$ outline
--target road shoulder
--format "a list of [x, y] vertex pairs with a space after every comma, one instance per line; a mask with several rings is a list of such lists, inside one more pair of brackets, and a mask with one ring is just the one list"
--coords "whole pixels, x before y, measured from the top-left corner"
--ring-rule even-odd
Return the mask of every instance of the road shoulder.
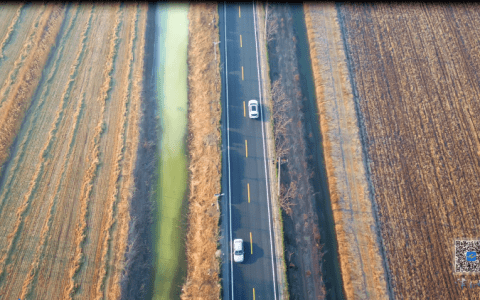
[[256, 20], [257, 18], [256, 26], [259, 57], [259, 63], [261, 83], [261, 91], [264, 105], [264, 110], [265, 126], [267, 159], [269, 182], [269, 186], [271, 198], [271, 206], [273, 225], [275, 250], [276, 264], [275, 268], [277, 284], [279, 295], [279, 299], [288, 299], [288, 295], [284, 254], [283, 233], [283, 225], [281, 219], [281, 212], [277, 197], [278, 193], [278, 188], [275, 183], [277, 178], [275, 165], [276, 157], [274, 143], [273, 129], [271, 119], [272, 103], [271, 94], [267, 91], [271, 91], [266, 43], [265, 16], [265, 10], [262, 4], [255, 4]]

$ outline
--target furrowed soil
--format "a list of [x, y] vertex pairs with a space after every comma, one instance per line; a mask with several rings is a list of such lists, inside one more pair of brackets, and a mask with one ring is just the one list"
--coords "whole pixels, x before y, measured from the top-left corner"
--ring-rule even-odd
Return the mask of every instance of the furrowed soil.
[[0, 72], [1, 76], [0, 99], [0, 162], [2, 169], [0, 180], [0, 289], [0, 298], [43, 299], [116, 299], [120, 297], [120, 282], [125, 264], [125, 254], [130, 226], [130, 202], [134, 189], [134, 173], [139, 136], [140, 105], [142, 98], [143, 60], [145, 39], [146, 11], [145, 5], [84, 5], [51, 6], [29, 5], [8, 8], [15, 11], [5, 23], [6, 29], [0, 29]]
[[[219, 21], [217, 4], [191, 3], [188, 14], [189, 26], [188, 59], [188, 66], [189, 106], [188, 115], [189, 187], [189, 201], [188, 224], [186, 242], [187, 264], [187, 276], [181, 297], [183, 299], [220, 299], [220, 291], [221, 287], [219, 278], [220, 266], [220, 259], [217, 250], [219, 235], [219, 223], [220, 213], [217, 200], [213, 195], [221, 192], [221, 152], [220, 145], [221, 141], [220, 126], [221, 109], [220, 104], [221, 87], [219, 63], [219, 46], [212, 43], [219, 41], [218, 19]], [[217, 60], [215, 60], [215, 50], [217, 54]]]
[[457, 280], [463, 277], [478, 281], [478, 275], [454, 275], [454, 239], [478, 239], [478, 228], [480, 217], [480, 140], [478, 134], [480, 127], [480, 60], [479, 47], [480, 7], [476, 5], [376, 5], [338, 5], [339, 19], [343, 32], [357, 113], [360, 117], [361, 134], [366, 155], [373, 196], [376, 204], [393, 296], [399, 299], [479, 299], [478, 287], [461, 287]]
[[388, 289], [381, 242], [376, 217], [375, 208], [371, 194], [364, 161], [352, 88], [348, 71], [341, 29], [337, 20], [337, 12], [334, 4], [305, 4], [305, 14], [315, 85], [315, 89], [324, 149], [325, 163], [336, 235], [338, 243], [338, 255], [346, 299], [387, 299], [390, 295]]

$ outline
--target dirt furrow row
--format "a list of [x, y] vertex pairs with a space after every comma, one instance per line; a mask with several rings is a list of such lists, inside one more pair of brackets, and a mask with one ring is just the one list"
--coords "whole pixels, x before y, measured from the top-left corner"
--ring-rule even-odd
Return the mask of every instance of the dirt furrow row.
[[133, 11], [132, 6], [127, 6], [126, 10], [131, 16], [126, 29], [127, 33], [121, 35], [128, 39], [126, 61], [127, 67], [123, 70], [120, 86], [120, 98], [122, 101], [115, 104], [121, 106], [120, 118], [113, 137], [115, 141], [112, 148], [114, 155], [113, 172], [110, 173], [110, 182], [108, 185], [108, 201], [105, 202], [105, 208], [104, 212], [107, 216], [101, 227], [105, 229], [105, 235], [101, 238], [102, 242], [102, 251], [100, 263], [100, 269], [94, 279], [97, 285], [94, 297], [96, 299], [103, 299], [106, 293], [105, 286], [107, 279], [107, 270], [117, 266], [111, 263], [113, 227], [116, 219], [120, 185], [122, 179], [124, 158], [126, 142], [126, 131], [128, 116], [128, 107], [130, 103], [131, 87], [131, 82], [130, 78], [133, 62], [134, 41], [136, 36], [135, 27], [137, 19], [137, 13]]
[[112, 33], [109, 42], [109, 51], [103, 73], [103, 82], [97, 100], [97, 107], [100, 111], [100, 117], [97, 126], [95, 127], [92, 148], [89, 152], [90, 154], [87, 160], [88, 168], [81, 183], [82, 191], [80, 201], [81, 205], [80, 210], [80, 218], [75, 229], [75, 243], [76, 245], [69, 271], [69, 284], [65, 286], [64, 293], [64, 297], [72, 299], [79, 286], [77, 274], [81, 266], [84, 254], [84, 244], [87, 232], [87, 218], [90, 198], [100, 162], [101, 162], [99, 144], [105, 129], [105, 122], [104, 118], [106, 103], [109, 91], [111, 89], [112, 73], [114, 66], [114, 61], [116, 57], [116, 49], [118, 37], [118, 31], [121, 24], [121, 16], [123, 11], [118, 7], [115, 23], [112, 27]]
[[27, 177], [30, 175], [20, 175], [22, 170], [22, 166], [25, 162], [27, 146], [32, 139], [35, 131], [35, 126], [31, 124], [36, 124], [40, 120], [37, 108], [41, 108], [45, 103], [50, 95], [51, 86], [61, 85], [62, 83], [57, 80], [55, 82], [55, 76], [60, 66], [60, 58], [64, 56], [65, 50], [65, 43], [70, 37], [73, 28], [75, 28], [74, 24], [78, 14], [79, 9], [73, 9], [75, 12], [75, 16], [69, 20], [68, 29], [59, 46], [59, 50], [56, 54], [53, 59], [54, 60], [53, 65], [48, 72], [48, 75], [46, 81], [46, 87], [42, 89], [38, 98], [34, 95], [32, 113], [33, 115], [30, 119], [26, 118], [24, 127], [27, 127], [26, 132], [18, 143], [16, 154], [12, 159], [10, 165], [10, 169], [8, 173], [8, 177], [3, 179], [3, 188], [0, 197], [0, 215], [2, 214], [3, 206], [6, 202], [6, 195], [10, 195], [13, 188], [14, 191], [13, 180], [19, 176]]
[[4, 57], [4, 49], [14, 30], [15, 26], [16, 26], [22, 10], [24, 6], [24, 4], [20, 4], [13, 18], [11, 19], [10, 24], [5, 35], [3, 39], [0, 43], [0, 59], [1, 61]]
[[4, 104], [8, 100], [8, 96], [12, 87], [15, 88], [15, 84], [14, 82], [22, 68], [25, 62], [29, 57], [33, 51], [40, 38], [39, 32], [41, 32], [45, 27], [48, 19], [53, 9], [53, 6], [44, 6], [42, 10], [38, 11], [35, 15], [36, 16], [34, 24], [29, 28], [28, 35], [28, 40], [23, 43], [21, 48], [19, 52], [15, 54], [17, 58], [13, 64], [12, 68], [10, 68], [7, 77], [3, 82], [2, 88], [0, 90], [0, 104]]
[[[50, 17], [54, 6], [46, 6], [45, 9], [48, 12], [42, 11], [36, 16], [40, 19], [37, 23], [40, 29], [35, 26], [31, 28], [29, 41], [25, 43], [23, 49], [10, 72], [7, 79], [0, 90], [0, 122], [3, 126], [0, 129], [0, 165], [2, 167], [9, 155], [9, 149], [18, 131], [24, 112], [28, 108], [29, 102], [26, 101], [33, 92], [31, 82], [31, 75], [28, 75], [28, 81], [25, 77], [29, 71], [33, 71], [31, 64], [33, 57], [38, 57], [37, 49], [47, 22]], [[23, 96], [24, 101], [19, 101], [16, 96]], [[44, 62], [48, 53], [44, 53]], [[23, 67], [27, 59], [28, 59], [27, 66]], [[21, 80], [15, 80], [18, 76]], [[37, 73], [39, 68], [37, 67]]]
[[[5, 136], [7, 132], [14, 133], [11, 137], [12, 140], [8, 141], [11, 144], [15, 135], [18, 130], [24, 114], [30, 103], [31, 96], [38, 83], [49, 53], [50, 48], [54, 42], [64, 16], [64, 8], [60, 7], [54, 7], [45, 22], [42, 30], [38, 32], [37, 46], [32, 55], [26, 63], [26, 70], [23, 71], [13, 97], [8, 103], [12, 103], [8, 110], [8, 116], [3, 115], [4, 126], [4, 130], [0, 137]], [[16, 240], [23, 226], [24, 217], [30, 205], [32, 198], [32, 194], [36, 188], [39, 176], [43, 173], [43, 162], [50, 143], [47, 143], [39, 157], [40, 162], [35, 172], [34, 180], [30, 182], [28, 190], [24, 196], [22, 204], [15, 212], [16, 220], [11, 231], [7, 234], [6, 248], [1, 250], [0, 267], [0, 278], [2, 278], [6, 270], [6, 266], [14, 248]], [[51, 137], [55, 134], [55, 129], [50, 132]], [[7, 141], [3, 140], [0, 144], [6, 145]]]
[[[11, 80], [9, 78], [16, 76], [18, 72], [18, 66], [21, 59], [19, 55], [23, 53], [25, 58], [25, 42], [34, 37], [35, 33], [33, 29], [38, 28], [40, 18], [45, 12], [45, 8], [34, 9], [30, 6], [25, 6], [20, 15], [19, 19], [10, 39], [4, 47], [3, 58], [0, 62], [0, 68], [6, 71], [0, 72], [0, 80], [2, 88], [7, 81], [11, 84]], [[0, 109], [6, 100], [6, 97], [0, 97]], [[32, 46], [31, 42], [29, 46]], [[17, 70], [14, 72], [10, 71]]]
[[[40, 220], [44, 220], [39, 236], [39, 243], [35, 246], [27, 243], [30, 234], [26, 233], [22, 237], [25, 241], [19, 242], [24, 250], [23, 252], [29, 252], [28, 249], [35, 249], [33, 258], [26, 278], [23, 283], [21, 290], [21, 298], [25, 298], [31, 293], [37, 278], [41, 261], [44, 257], [49, 235], [50, 237], [54, 217], [58, 200], [58, 193], [62, 186], [65, 178], [64, 177], [68, 163], [71, 161], [70, 155], [72, 151], [75, 134], [79, 125], [84, 99], [77, 99], [78, 103], [73, 101], [64, 93], [69, 89], [73, 82], [74, 75], [77, 71], [78, 65], [78, 61], [82, 56], [80, 53], [85, 51], [84, 44], [92, 15], [92, 10], [89, 14], [84, 16], [86, 23], [79, 52], [73, 65], [70, 76], [70, 80], [65, 84], [62, 100], [63, 111], [68, 110], [72, 107], [76, 107], [75, 112], [72, 117], [64, 112], [58, 111], [54, 125], [57, 125], [56, 134], [63, 136], [62, 132], [68, 132], [66, 147], [68, 148], [63, 151], [63, 155], [59, 155], [58, 160], [53, 162], [49, 168], [45, 168], [45, 174], [43, 180], [48, 179], [50, 183], [51, 189], [43, 188], [39, 188], [35, 196], [38, 199], [44, 199], [46, 206], [42, 205], [42, 201], [37, 201], [36, 208], [32, 207], [30, 212], [25, 221], [25, 228], [35, 228], [38, 223], [42, 224]], [[76, 17], [71, 20], [65, 37], [66, 39], [74, 26], [72, 20], [76, 19], [78, 12], [78, 6], [75, 6], [70, 13]], [[61, 142], [56, 138], [51, 142], [56, 144], [50, 146], [50, 151], [55, 151]], [[55, 162], [62, 166], [58, 171], [59, 177], [55, 176]], [[29, 260], [29, 255], [20, 256], [23, 262]], [[43, 210], [42, 206], [48, 207], [47, 211], [44, 215], [38, 211]], [[51, 72], [54, 73], [57, 69], [53, 67]], [[47, 158], [51, 160], [51, 155]]]
[[130, 200], [132, 196], [132, 191], [134, 187], [134, 178], [133, 174], [137, 155], [137, 146], [139, 143], [139, 131], [138, 131], [141, 113], [140, 106], [143, 91], [142, 80], [144, 65], [145, 37], [145, 33], [147, 17], [147, 6], [144, 4], [139, 4], [137, 8], [137, 17], [134, 42], [133, 47], [133, 59], [130, 77], [130, 101], [128, 111], [129, 111], [126, 132], [126, 139], [124, 155], [124, 164], [120, 186], [116, 229], [114, 237], [112, 265], [117, 266], [117, 270], [106, 282], [113, 287], [108, 289], [108, 299], [119, 299], [121, 294], [120, 281], [125, 264], [124, 260], [127, 247], [127, 239], [129, 231], [130, 216], [129, 211]]

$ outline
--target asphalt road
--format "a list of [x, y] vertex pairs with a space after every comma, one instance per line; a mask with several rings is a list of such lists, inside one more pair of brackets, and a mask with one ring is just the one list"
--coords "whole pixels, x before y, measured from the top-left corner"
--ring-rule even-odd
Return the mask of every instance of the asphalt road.
[[[278, 299], [274, 251], [270, 197], [268, 186], [267, 163], [264, 136], [264, 113], [265, 107], [260, 94], [259, 73], [257, 57], [256, 35], [254, 27], [253, 3], [247, 4], [219, 4], [220, 51], [223, 77], [222, 103], [223, 107], [222, 124], [223, 153], [222, 190], [225, 194], [222, 198], [222, 208], [221, 227], [223, 258], [222, 271], [223, 299]], [[232, 241], [237, 238], [244, 239], [245, 259], [243, 263], [233, 263]], [[248, 102], [251, 98], [258, 100], [261, 107], [259, 119], [248, 119]]]

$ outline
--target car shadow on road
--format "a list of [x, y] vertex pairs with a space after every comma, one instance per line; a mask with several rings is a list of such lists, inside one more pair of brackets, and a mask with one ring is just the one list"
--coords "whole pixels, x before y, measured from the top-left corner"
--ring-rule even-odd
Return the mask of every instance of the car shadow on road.
[[251, 243], [248, 241], [244, 241], [244, 251], [245, 253], [244, 260], [243, 264], [250, 265], [250, 264], [254, 264], [260, 258], [264, 256], [264, 250], [261, 248], [255, 243]]

